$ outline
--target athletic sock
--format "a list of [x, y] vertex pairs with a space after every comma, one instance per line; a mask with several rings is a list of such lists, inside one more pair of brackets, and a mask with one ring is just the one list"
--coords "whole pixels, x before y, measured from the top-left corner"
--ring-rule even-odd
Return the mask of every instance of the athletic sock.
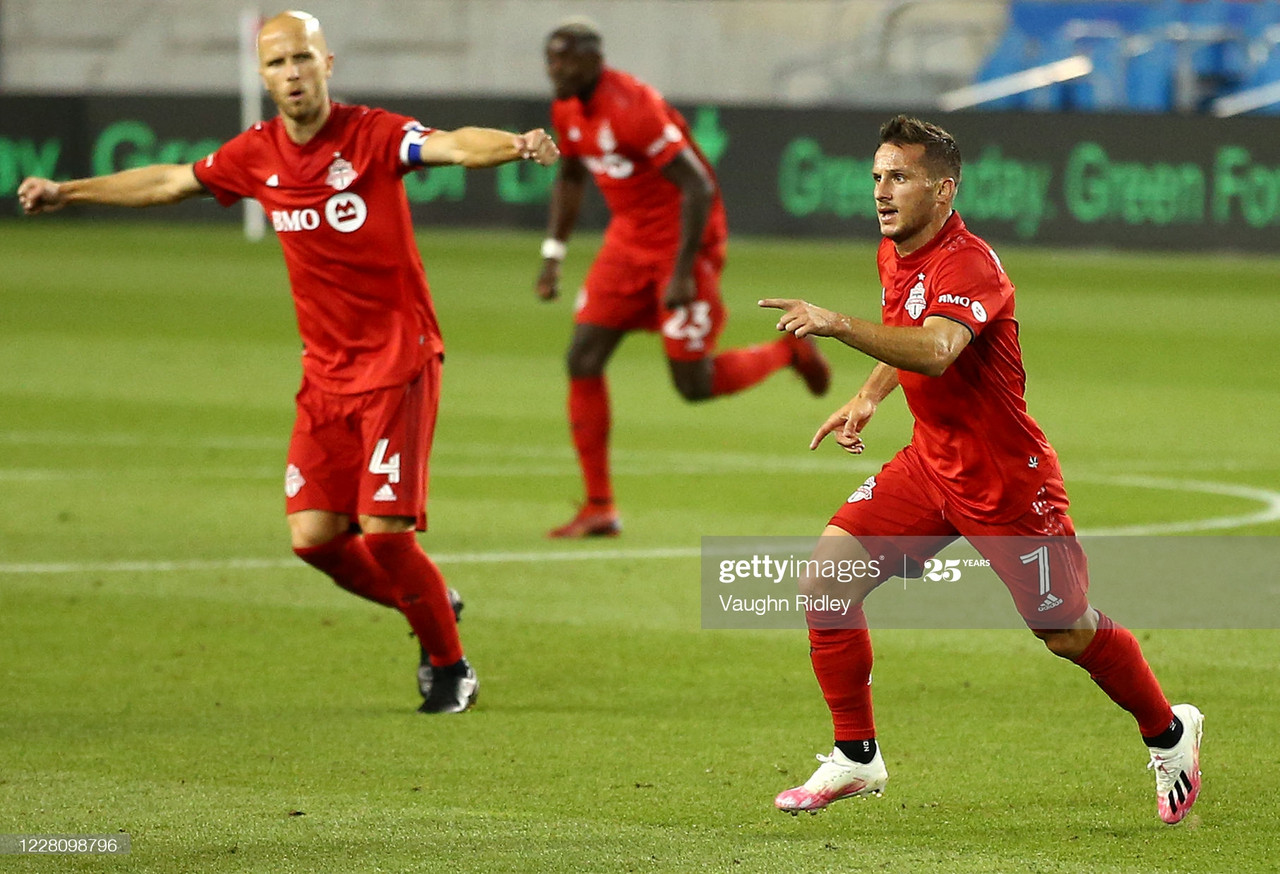
[[1144, 736], [1143, 740], [1147, 746], [1162, 749], [1171, 749], [1181, 741], [1183, 734], [1183, 722], [1175, 715], [1172, 722], [1165, 731], [1155, 736]]
[[792, 351], [785, 338], [775, 341], [723, 352], [712, 359], [712, 396], [721, 396], [735, 393], [758, 383], [776, 371], [791, 364]]
[[397, 608], [394, 584], [370, 552], [362, 537], [347, 532], [319, 546], [294, 548], [294, 552], [304, 561], [331, 577], [337, 585], [352, 593], [386, 607]]
[[437, 666], [439, 671], [445, 675], [460, 676], [464, 676], [469, 668], [469, 665], [465, 658], [461, 658], [455, 662], [450, 664]]
[[858, 607], [856, 613], [840, 619], [841, 626], [856, 625], [861, 627], [829, 627], [829, 615], [812, 611], [807, 614], [809, 625], [810, 657], [814, 672], [832, 716], [836, 745], [847, 741], [858, 742], [876, 737], [872, 708], [871, 675], [873, 655], [870, 639], [862, 609]]
[[397, 594], [396, 606], [405, 616], [433, 666], [452, 665], [464, 656], [443, 575], [422, 549], [413, 531], [395, 533], [364, 534], [364, 538], [372, 555], [396, 584]]
[[1173, 712], [1141, 650], [1139, 643], [1130, 631], [1099, 612], [1098, 627], [1093, 639], [1076, 661], [1114, 702], [1134, 716], [1141, 734], [1145, 737], [1159, 736], [1170, 729], [1174, 721]]
[[577, 453], [587, 498], [595, 504], [611, 504], [613, 500], [609, 458], [609, 440], [611, 425], [611, 414], [607, 383], [604, 376], [570, 378], [568, 413], [573, 442]]
[[859, 740], [835, 741], [835, 747], [850, 760], [863, 764], [869, 764], [875, 757], [877, 750], [877, 744], [874, 738]]

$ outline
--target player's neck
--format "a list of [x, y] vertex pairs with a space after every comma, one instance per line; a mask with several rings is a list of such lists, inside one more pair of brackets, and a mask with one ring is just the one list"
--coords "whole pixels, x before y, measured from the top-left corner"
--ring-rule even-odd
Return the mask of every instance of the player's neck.
[[935, 240], [954, 212], [954, 210], [949, 209], [940, 218], [936, 218], [918, 232], [905, 240], [895, 242], [896, 255], [900, 258], [908, 257], [927, 246]]
[[324, 126], [331, 114], [332, 108], [332, 103], [326, 100], [319, 109], [315, 115], [304, 119], [296, 119], [282, 113], [281, 118], [287, 135], [291, 141], [298, 145], [304, 145], [314, 138]]
[[602, 78], [603, 69], [599, 74], [576, 95], [580, 101], [584, 105], [590, 101]]

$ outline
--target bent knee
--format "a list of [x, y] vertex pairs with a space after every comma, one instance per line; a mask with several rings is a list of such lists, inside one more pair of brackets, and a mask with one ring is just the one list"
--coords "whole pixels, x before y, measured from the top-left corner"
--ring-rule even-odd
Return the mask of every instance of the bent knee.
[[1050, 652], [1059, 657], [1073, 661], [1077, 660], [1083, 653], [1094, 636], [1094, 631], [1090, 629], [1061, 629], [1053, 630], [1037, 629], [1032, 632], [1042, 641]]
[[322, 511], [308, 510], [290, 514], [288, 520], [292, 550], [296, 552], [300, 549], [308, 549], [324, 545], [347, 531], [350, 525], [350, 520], [348, 516]]
[[571, 352], [566, 359], [567, 374], [573, 379], [598, 377], [604, 373], [606, 359], [602, 356], [590, 353], [575, 354]]

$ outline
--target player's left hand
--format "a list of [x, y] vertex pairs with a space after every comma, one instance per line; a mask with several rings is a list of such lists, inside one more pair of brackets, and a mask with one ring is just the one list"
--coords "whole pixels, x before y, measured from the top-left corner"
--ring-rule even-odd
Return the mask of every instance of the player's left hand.
[[828, 434], [834, 433], [836, 442], [847, 452], [855, 455], [862, 454], [865, 448], [861, 435], [862, 430], [875, 412], [877, 405], [865, 397], [859, 394], [827, 418], [817, 431], [811, 441], [810, 450], [815, 450]]
[[833, 337], [844, 322], [844, 317], [840, 314], [797, 299], [764, 299], [757, 302], [760, 307], [779, 309], [784, 311], [777, 324], [777, 330], [791, 333], [800, 338], [811, 336]]
[[533, 160], [543, 166], [550, 166], [558, 160], [560, 153], [556, 144], [550, 135], [543, 129], [537, 128], [526, 132], [516, 137], [517, 145], [521, 158]]
[[548, 258], [544, 259], [542, 267], [535, 284], [535, 293], [540, 300], [549, 301], [555, 300], [559, 297], [560, 261]]

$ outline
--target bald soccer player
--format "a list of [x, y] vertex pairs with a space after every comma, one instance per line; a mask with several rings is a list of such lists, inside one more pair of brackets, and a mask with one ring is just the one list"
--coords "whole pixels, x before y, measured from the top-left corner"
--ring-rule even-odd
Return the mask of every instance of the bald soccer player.
[[426, 524], [427, 468], [439, 398], [443, 346], [422, 262], [415, 243], [403, 175], [429, 165], [487, 167], [524, 159], [551, 166], [560, 154], [552, 138], [540, 128], [519, 134], [474, 126], [440, 131], [401, 114], [333, 101], [328, 91], [334, 63], [318, 19], [304, 12], [285, 11], [264, 22], [258, 37], [259, 73], [279, 116], [250, 128], [195, 164], [152, 165], [104, 176], [61, 182], [28, 177], [17, 191], [25, 213], [32, 216], [77, 203], [146, 207], [211, 195], [225, 207], [247, 197], [259, 200], [281, 242], [303, 344], [302, 380], [283, 484], [293, 552], [352, 593], [402, 612], [419, 641], [420, 713], [453, 713], [468, 710], [477, 698], [478, 680], [463, 651], [455, 622], [461, 603], [416, 538]]

